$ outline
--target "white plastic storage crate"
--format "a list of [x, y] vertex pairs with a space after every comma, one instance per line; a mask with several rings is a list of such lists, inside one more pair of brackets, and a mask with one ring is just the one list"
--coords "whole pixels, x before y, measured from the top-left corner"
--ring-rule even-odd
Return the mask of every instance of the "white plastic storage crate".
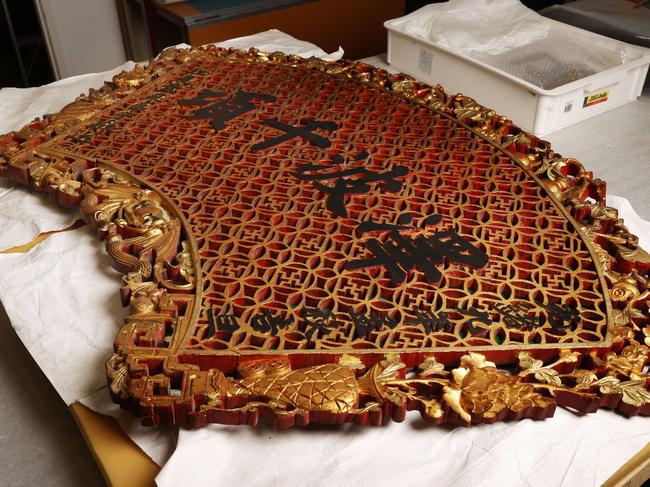
[[[511, 119], [518, 126], [540, 137], [634, 100], [641, 94], [650, 61], [650, 50], [627, 44], [545, 18], [553, 30], [553, 37], [557, 38], [557, 33], [566, 34], [584, 44], [584, 49], [597, 48], [622, 53], [619, 65], [547, 90], [485, 62], [456, 52], [448, 47], [444, 47], [427, 38], [407, 33], [404, 25], [420, 11], [383, 23], [388, 31], [388, 63], [393, 67], [430, 84], [441, 84], [449, 94], [460, 92], [475, 99], [480, 103]], [[522, 69], [536, 69], [543, 74], [554, 69], [554, 58], [559, 55], [557, 51], [545, 53], [545, 44], [540, 44], [542, 51], [537, 49], [534, 55], [523, 56], [518, 60], [509, 59], [510, 66], [517, 70], [516, 61], [526, 65]]]

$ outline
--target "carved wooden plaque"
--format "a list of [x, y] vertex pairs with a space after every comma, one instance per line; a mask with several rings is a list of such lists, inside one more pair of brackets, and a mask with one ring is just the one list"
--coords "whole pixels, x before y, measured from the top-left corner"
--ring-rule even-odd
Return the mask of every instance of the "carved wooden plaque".
[[256, 423], [264, 417], [278, 426], [351, 422], [378, 424], [403, 419], [407, 410], [419, 410], [429, 421], [471, 424], [514, 418], [551, 416], [557, 404], [585, 413], [607, 406], [628, 415], [650, 414], [649, 375], [643, 371], [648, 358], [648, 286], [650, 259], [605, 201], [605, 185], [575, 161], [553, 153], [547, 143], [524, 132], [470, 98], [361, 64], [205, 48], [167, 51], [147, 67], [117, 75], [112, 82], [15, 133], [0, 138], [0, 173], [48, 194], [62, 205], [78, 206], [85, 219], [96, 228], [116, 269], [124, 273], [121, 298], [132, 311], [118, 332], [107, 369], [113, 399], [142, 418], [144, 424]]

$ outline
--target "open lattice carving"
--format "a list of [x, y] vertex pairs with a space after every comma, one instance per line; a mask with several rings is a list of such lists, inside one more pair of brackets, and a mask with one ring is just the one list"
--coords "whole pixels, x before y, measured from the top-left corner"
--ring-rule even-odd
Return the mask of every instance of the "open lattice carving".
[[[127, 72], [61, 110], [0, 139], [0, 172], [51, 196], [63, 205], [76, 206], [99, 233], [116, 268], [124, 273], [121, 297], [132, 310], [119, 332], [107, 367], [113, 398], [142, 417], [145, 424], [255, 423], [266, 415], [279, 425], [351, 421], [379, 424], [415, 408], [434, 422], [475, 423], [522, 417], [547, 418], [557, 403], [585, 412], [611, 406], [626, 414], [650, 413], [648, 377], [643, 368], [648, 359], [648, 256], [605, 202], [605, 187], [576, 161], [556, 154], [543, 142], [470, 99], [362, 64], [301, 59], [293, 56], [203, 48], [167, 51], [147, 67]], [[496, 364], [516, 366], [515, 374], [498, 370]]]

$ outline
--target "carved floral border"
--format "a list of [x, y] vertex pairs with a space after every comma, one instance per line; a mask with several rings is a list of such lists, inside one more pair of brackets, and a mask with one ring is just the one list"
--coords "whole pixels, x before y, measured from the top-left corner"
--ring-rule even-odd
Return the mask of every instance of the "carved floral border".
[[[111, 396], [124, 408], [135, 412], [146, 425], [175, 424], [198, 426], [211, 422], [253, 425], [265, 417], [281, 428], [312, 422], [382, 424], [391, 419], [401, 421], [408, 410], [417, 410], [432, 423], [474, 424], [529, 417], [540, 419], [552, 416], [557, 404], [586, 414], [605, 406], [626, 415], [650, 414], [650, 377], [645, 368], [650, 359], [650, 255], [638, 246], [638, 239], [629, 232], [615, 210], [605, 205], [605, 182], [595, 178], [577, 161], [554, 153], [548, 143], [516, 127], [512, 122], [463, 95], [450, 96], [439, 86], [432, 87], [403, 74], [394, 75], [368, 65], [346, 61], [328, 62], [254, 50], [246, 52], [209, 47], [189, 50], [168, 49], [147, 66], [118, 74], [101, 88], [79, 97], [56, 114], [43, 116], [18, 131], [0, 137], [0, 174], [48, 195], [60, 205], [77, 207], [104, 241], [113, 265], [123, 274], [122, 301], [131, 309], [115, 340], [115, 352], [106, 363]], [[239, 363], [238, 377], [228, 376], [218, 369], [203, 370], [178, 358], [172, 339], [180, 320], [195, 320], [196, 292], [200, 287], [197, 255], [179, 212], [166, 199], [131, 176], [97, 162], [73, 158], [39, 146], [163, 75], [176, 65], [211, 58], [299, 66], [354, 80], [374, 88], [385, 90], [450, 117], [509, 154], [539, 179], [575, 220], [592, 247], [605, 277], [613, 307], [613, 347], [605, 354], [564, 350], [544, 362], [532, 352], [519, 352], [514, 370], [504, 371], [478, 353], [466, 353], [450, 371], [432, 356], [423, 357], [417, 369], [408, 373], [398, 354], [390, 354], [367, 370], [358, 357], [343, 355], [335, 362], [293, 370], [286, 356]]]

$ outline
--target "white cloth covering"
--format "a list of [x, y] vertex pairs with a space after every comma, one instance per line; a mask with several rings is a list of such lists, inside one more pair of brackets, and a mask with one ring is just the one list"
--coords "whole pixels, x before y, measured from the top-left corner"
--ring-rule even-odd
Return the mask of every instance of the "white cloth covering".
[[313, 57], [317, 57], [327, 61], [335, 61], [341, 59], [344, 53], [343, 49], [339, 46], [338, 50], [332, 53], [327, 53], [318, 47], [311, 43], [299, 40], [291, 36], [276, 29], [272, 29], [261, 33], [237, 38], [213, 44], [216, 46], [226, 48], [247, 49], [251, 47], [256, 47], [263, 51], [270, 52], [274, 52], [278, 51], [287, 54], [295, 54], [305, 58]]
[[372, 485], [421, 487], [440, 486], [599, 486], [649, 440], [648, 418], [627, 419], [606, 411], [578, 418], [566, 410], [558, 410], [554, 418], [544, 421], [527, 420], [466, 428], [432, 427], [413, 416], [404, 423], [375, 428], [355, 426], [344, 429], [323, 428], [297, 429], [280, 432], [268, 429], [236, 428], [217, 425], [194, 431], [180, 430], [177, 450], [156, 479], [158, 487], [239, 485], [250, 487], [283, 486], [353, 487]]
[[[560, 409], [552, 420], [500, 423], [467, 429], [425, 426], [413, 412], [405, 424], [392, 424], [384, 428], [343, 427], [335, 428], [320, 427], [282, 431], [241, 427], [212, 426], [196, 431], [180, 430], [176, 452], [167, 460], [176, 445], [175, 429], [142, 429], [133, 418], [111, 403], [106, 390], [103, 363], [112, 351], [112, 342], [124, 313], [120, 311], [118, 289], [121, 277], [108, 264], [102, 248], [87, 226], [74, 231], [54, 235], [25, 254], [0, 255], [0, 298], [19, 336], [66, 403], [79, 400], [98, 411], [116, 416], [127, 432], [146, 453], [164, 467], [157, 479], [158, 485], [302, 485], [306, 486], [391, 485], [593, 485], [601, 483], [650, 440], [650, 421], [644, 418], [627, 419], [606, 411], [580, 418]], [[5, 248], [24, 243], [44, 230], [66, 227], [77, 215], [61, 210], [41, 196], [4, 182], [0, 194], [0, 241]], [[37, 114], [56, 111], [79, 94], [111, 77], [113, 72], [78, 77], [31, 91], [0, 90], [0, 132], [18, 128]], [[633, 232], [650, 240], [650, 225], [635, 215], [626, 199], [609, 199], [618, 206]], [[290, 50], [291, 39], [277, 32], [261, 34], [275, 39], [268, 47], [250, 37], [229, 47]], [[311, 45], [306, 54], [326, 54]]]

